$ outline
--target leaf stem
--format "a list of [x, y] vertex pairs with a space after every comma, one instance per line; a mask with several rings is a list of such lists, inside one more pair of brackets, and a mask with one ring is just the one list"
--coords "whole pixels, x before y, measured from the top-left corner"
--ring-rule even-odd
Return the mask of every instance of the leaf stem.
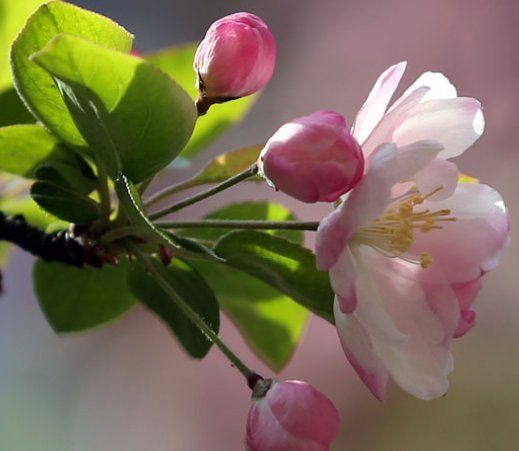
[[212, 341], [241, 373], [247, 379], [251, 377], [255, 373], [246, 366], [225, 344], [211, 328], [176, 292], [166, 279], [165, 280], [155, 267], [143, 253], [135, 246], [129, 245], [129, 250], [133, 253], [150, 275], [185, 315]]
[[156, 223], [157, 226], [166, 229], [195, 228], [221, 228], [244, 229], [275, 230], [301, 230], [316, 231], [320, 222], [279, 221], [247, 220], [219, 220], [207, 219], [205, 220], [187, 220], [160, 222]]
[[258, 165], [255, 163], [249, 167], [249, 168], [210, 188], [163, 209], [149, 216], [149, 219], [154, 220], [158, 219], [164, 216], [182, 209], [183, 208], [203, 200], [231, 187], [244, 180], [257, 174], [258, 170]]

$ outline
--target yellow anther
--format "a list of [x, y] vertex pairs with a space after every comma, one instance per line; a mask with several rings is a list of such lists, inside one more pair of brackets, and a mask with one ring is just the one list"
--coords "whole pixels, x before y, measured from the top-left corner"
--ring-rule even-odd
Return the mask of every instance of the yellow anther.
[[368, 226], [360, 228], [354, 235], [352, 239], [367, 245], [389, 257], [398, 257], [415, 264], [419, 264], [423, 268], [429, 267], [433, 262], [432, 256], [424, 251], [418, 258], [406, 254], [414, 243], [415, 232], [427, 233], [433, 230], [442, 230], [442, 222], [457, 220], [450, 216], [451, 211], [447, 209], [432, 211], [425, 209], [421, 211], [414, 211], [414, 207], [421, 204], [428, 198], [444, 188], [440, 187], [425, 196], [413, 194], [403, 198], [399, 202], [394, 204]]
[[426, 268], [428, 268], [433, 262], [433, 258], [429, 253], [425, 252], [424, 252], [420, 254], [420, 266], [425, 269]]

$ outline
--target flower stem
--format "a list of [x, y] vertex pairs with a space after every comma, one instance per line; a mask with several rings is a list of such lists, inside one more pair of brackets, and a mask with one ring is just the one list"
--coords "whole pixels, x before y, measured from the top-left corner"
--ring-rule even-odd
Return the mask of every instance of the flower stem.
[[166, 198], [177, 193], [190, 188], [195, 187], [199, 185], [198, 181], [192, 179], [169, 186], [151, 196], [144, 202], [144, 207], [148, 208], [156, 204]]
[[156, 223], [157, 226], [166, 229], [195, 228], [221, 228], [244, 229], [277, 230], [303, 230], [316, 231], [320, 222], [279, 221], [247, 220], [209, 220], [188, 220], [161, 222]]
[[150, 275], [183, 313], [216, 345], [229, 360], [242, 374], [247, 380], [255, 373], [246, 366], [225, 344], [211, 328], [176, 292], [166, 279], [164, 279], [160, 273], [145, 255], [135, 246], [129, 244], [128, 248], [137, 258]]
[[149, 219], [154, 220], [158, 219], [164, 216], [182, 209], [183, 208], [198, 202], [214, 195], [228, 188], [233, 186], [242, 181], [257, 174], [258, 168], [257, 164], [255, 163], [247, 169], [231, 177], [223, 182], [212, 187], [193, 196], [187, 198], [181, 201], [163, 209], [149, 216]]

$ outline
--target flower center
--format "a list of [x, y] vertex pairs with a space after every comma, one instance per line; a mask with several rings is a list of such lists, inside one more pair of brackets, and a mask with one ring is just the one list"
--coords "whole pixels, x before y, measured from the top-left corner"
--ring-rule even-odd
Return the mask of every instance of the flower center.
[[353, 235], [352, 240], [369, 246], [381, 253], [392, 258], [398, 257], [415, 264], [420, 264], [423, 269], [429, 267], [433, 261], [432, 256], [426, 252], [421, 253], [418, 258], [403, 255], [409, 250], [414, 241], [414, 234], [418, 231], [425, 233], [442, 229], [442, 222], [451, 222], [457, 220], [451, 215], [451, 209], [442, 209], [434, 211], [427, 209], [416, 211], [415, 207], [423, 203], [428, 198], [444, 188], [441, 187], [424, 196], [420, 194], [409, 194], [393, 204], [378, 218], [369, 225], [358, 229]]

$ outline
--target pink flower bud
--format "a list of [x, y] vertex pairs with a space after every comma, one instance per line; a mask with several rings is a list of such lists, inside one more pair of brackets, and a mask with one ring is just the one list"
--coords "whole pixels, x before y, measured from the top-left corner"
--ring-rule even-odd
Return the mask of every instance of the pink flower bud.
[[253, 402], [247, 420], [246, 443], [248, 451], [327, 451], [338, 432], [340, 424], [339, 414], [332, 402], [312, 386], [302, 381], [289, 381], [279, 382], [268, 380], [259, 380], [254, 389]]
[[270, 79], [274, 69], [276, 57], [276, 42], [271, 32], [265, 23], [255, 15], [242, 12], [223, 17], [212, 24], [198, 48], [194, 60], [194, 68], [198, 75], [198, 86], [202, 97], [217, 98], [221, 101], [253, 94], [264, 87]]
[[297, 118], [283, 125], [267, 142], [260, 155], [260, 173], [276, 188], [301, 201], [311, 203], [321, 201], [332, 202], [353, 188], [362, 177], [364, 168], [364, 157], [360, 146], [347, 129], [344, 118], [336, 112], [323, 110], [315, 112], [308, 116]]

